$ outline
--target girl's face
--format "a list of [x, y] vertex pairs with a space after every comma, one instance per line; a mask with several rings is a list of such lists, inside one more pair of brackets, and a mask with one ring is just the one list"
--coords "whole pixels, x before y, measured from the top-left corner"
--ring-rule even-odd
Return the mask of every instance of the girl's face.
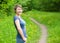
[[21, 13], [22, 15], [22, 10], [23, 12], [22, 8], [18, 7], [17, 6], [16, 13], [20, 15]]

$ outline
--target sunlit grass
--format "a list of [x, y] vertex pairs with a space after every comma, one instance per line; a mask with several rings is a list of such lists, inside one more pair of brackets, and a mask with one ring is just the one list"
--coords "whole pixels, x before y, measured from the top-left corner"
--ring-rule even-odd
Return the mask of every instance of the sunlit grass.
[[26, 12], [27, 15], [33, 18], [39, 22], [46, 25], [48, 29], [47, 28], [48, 32], [48, 36], [47, 43], [60, 43], [60, 13], [58, 12], [48, 12], [36, 11], [37, 10], [33, 11]]
[[[0, 23], [0, 43], [16, 43], [16, 35], [17, 33], [15, 27], [14, 28], [13, 16], [8, 16], [10, 17], [6, 17], [6, 18], [1, 20]], [[23, 14], [22, 18], [26, 21], [26, 26], [28, 38], [27, 39], [27, 43], [38, 43], [38, 40], [40, 36], [40, 30], [38, 26], [29, 19], [29, 17], [28, 17]]]

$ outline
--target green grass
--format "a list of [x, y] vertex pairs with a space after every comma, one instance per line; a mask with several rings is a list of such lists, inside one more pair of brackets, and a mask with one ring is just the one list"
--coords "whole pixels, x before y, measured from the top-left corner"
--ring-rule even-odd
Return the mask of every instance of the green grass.
[[[4, 18], [6, 19], [0, 19], [0, 43], [16, 43], [16, 35], [17, 33], [13, 23], [13, 16], [9, 16], [9, 17]], [[28, 38], [27, 39], [27, 43], [38, 43], [38, 40], [40, 36], [40, 30], [38, 26], [29, 19], [29, 17], [28, 17], [23, 14], [22, 18], [26, 21], [26, 26]]]
[[48, 30], [48, 34], [47, 43], [60, 43], [60, 12], [46, 12], [38, 11], [34, 10], [36, 11], [30, 11], [25, 13], [29, 16], [32, 17], [39, 22], [46, 25], [48, 29], [46, 30]]
[[26, 43], [38, 43], [38, 40], [40, 36], [40, 28], [34, 23], [28, 18], [30, 17], [27, 17], [24, 13], [22, 17], [26, 20], [27, 24], [27, 28], [26, 26], [27, 30], [28, 38], [28, 42]]
[[[41, 33], [39, 27], [28, 18], [31, 17], [32, 17], [39, 22], [46, 25], [48, 29], [46, 30], [48, 30], [48, 34], [47, 43], [60, 43], [60, 13], [58, 12], [45, 12], [33, 10], [34, 11], [29, 11], [23, 14], [22, 17], [26, 22], [27, 35], [28, 35], [27, 43], [38, 43], [38, 39], [39, 39]], [[13, 16], [9, 16], [9, 17], [4, 18], [6, 19], [0, 19], [0, 43], [16, 43], [16, 35], [17, 33], [13, 23]]]

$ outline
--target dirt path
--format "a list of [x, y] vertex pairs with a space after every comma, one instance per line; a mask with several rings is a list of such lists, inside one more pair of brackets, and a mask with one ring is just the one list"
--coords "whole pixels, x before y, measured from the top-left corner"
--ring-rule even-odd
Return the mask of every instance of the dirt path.
[[47, 29], [45, 25], [41, 24], [37, 21], [34, 19], [30, 17], [30, 21], [31, 20], [39, 26], [41, 30], [41, 34], [42, 33], [40, 38], [39, 43], [48, 43], [46, 42], [47, 38]]

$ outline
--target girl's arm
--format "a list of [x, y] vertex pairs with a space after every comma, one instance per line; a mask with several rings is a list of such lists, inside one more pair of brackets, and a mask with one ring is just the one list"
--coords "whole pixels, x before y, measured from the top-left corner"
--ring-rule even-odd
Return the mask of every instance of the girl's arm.
[[16, 18], [15, 23], [17, 27], [17, 29], [23, 40], [26, 41], [26, 38], [25, 38], [22, 30], [20, 26], [20, 23], [18, 19], [17, 20]]

